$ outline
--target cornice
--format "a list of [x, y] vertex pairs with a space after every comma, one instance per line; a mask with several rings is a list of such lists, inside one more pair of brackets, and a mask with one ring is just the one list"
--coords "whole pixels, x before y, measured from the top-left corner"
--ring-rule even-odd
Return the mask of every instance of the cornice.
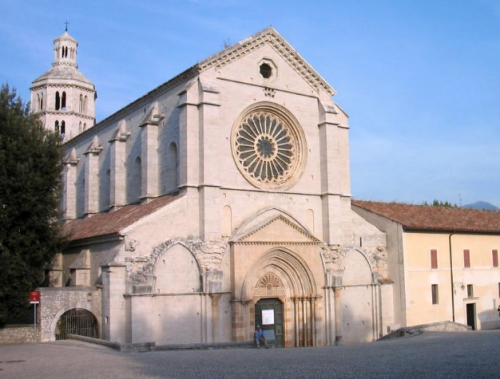
[[68, 247], [71, 248], [73, 247], [89, 245], [101, 243], [105, 243], [119, 241], [123, 240], [123, 236], [117, 233], [113, 234], [94, 237], [84, 239], [71, 241]]
[[[45, 84], [35, 85], [31, 87], [30, 86], [30, 91], [33, 91], [50, 87], [65, 88], [77, 88], [90, 93], [95, 93], [95, 86], [90, 84], [86, 87], [83, 86], [78, 84], [64, 83], [65, 84], [51, 83], [43, 83]], [[94, 87], [92, 89], [88, 88], [90, 87]], [[72, 79], [68, 79], [66, 80], [70, 80]]]
[[[300, 234], [301, 234], [310, 239], [310, 242], [282, 242], [285, 243], [312, 243], [316, 244], [322, 242], [315, 237], [286, 218], [281, 215], [277, 217], [264, 224], [258, 228], [243, 236], [239, 242], [251, 242], [249, 241], [245, 241], [246, 239], [260, 231], [266, 228], [271, 224], [277, 221], [281, 221], [291, 227]], [[277, 242], [270, 242], [271, 244], [275, 244]]]
[[108, 117], [97, 124], [78, 135], [63, 145], [66, 148], [70, 148], [76, 145], [86, 139], [90, 136], [97, 133], [116, 122], [126, 117], [126, 116], [154, 100], [158, 97], [180, 85], [197, 76], [199, 73], [198, 65], [195, 65], [156, 88]]
[[65, 116], [74, 116], [82, 118], [87, 119], [90, 121], [94, 120], [94, 117], [86, 115], [71, 111], [70, 112], [64, 111], [66, 112], [56, 111], [45, 111], [41, 112], [34, 112], [31, 114], [38, 116], [48, 115]]

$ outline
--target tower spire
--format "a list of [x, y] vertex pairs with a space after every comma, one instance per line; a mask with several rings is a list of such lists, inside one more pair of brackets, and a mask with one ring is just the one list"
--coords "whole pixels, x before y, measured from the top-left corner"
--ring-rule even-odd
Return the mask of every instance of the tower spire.
[[69, 22], [67, 21], [65, 22], [66, 28], [65, 26], [65, 31], [68, 32], [68, 26]]

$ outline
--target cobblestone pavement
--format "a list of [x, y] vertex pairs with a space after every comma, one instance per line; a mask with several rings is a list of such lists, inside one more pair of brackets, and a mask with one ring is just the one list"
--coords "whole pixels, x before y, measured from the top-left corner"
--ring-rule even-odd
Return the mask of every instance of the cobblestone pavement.
[[410, 377], [415, 378], [489, 378], [500, 377], [500, 330], [494, 331], [455, 333], [427, 333], [417, 336], [367, 344], [319, 348], [211, 350], [199, 351], [169, 351], [142, 353], [120, 353], [107, 348], [74, 341], [60, 341], [56, 343], [0, 345], [0, 378], [180, 378], [398, 378]]

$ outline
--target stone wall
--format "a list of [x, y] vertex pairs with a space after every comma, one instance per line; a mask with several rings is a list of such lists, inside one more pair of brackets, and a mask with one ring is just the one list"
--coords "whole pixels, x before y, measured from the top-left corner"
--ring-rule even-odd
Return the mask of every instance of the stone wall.
[[40, 330], [40, 341], [43, 342], [55, 341], [55, 335], [54, 333], [57, 322], [62, 315], [69, 310], [75, 308], [80, 308], [88, 310], [96, 317], [99, 324], [99, 336], [101, 335], [102, 325], [102, 295], [100, 289], [93, 287], [65, 287], [61, 288], [40, 288], [41, 295], [40, 296], [39, 315], [38, 315]]
[[[34, 325], [6, 325], [0, 329], [0, 344], [17, 343], [22, 343], [35, 342], [34, 337]], [[38, 339], [40, 338], [40, 330], [38, 327], [37, 331]]]

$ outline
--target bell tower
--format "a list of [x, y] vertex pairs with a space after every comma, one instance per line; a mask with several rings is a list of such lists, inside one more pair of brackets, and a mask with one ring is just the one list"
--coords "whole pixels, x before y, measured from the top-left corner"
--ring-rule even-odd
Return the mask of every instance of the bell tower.
[[77, 59], [77, 53], [78, 43], [73, 37], [69, 35], [67, 30], [54, 40], [54, 59], [51, 69], [33, 81], [31, 89], [31, 112], [39, 116], [45, 128], [56, 131], [61, 134], [64, 141], [73, 138], [95, 124], [95, 101], [97, 97], [94, 84], [78, 70]]

